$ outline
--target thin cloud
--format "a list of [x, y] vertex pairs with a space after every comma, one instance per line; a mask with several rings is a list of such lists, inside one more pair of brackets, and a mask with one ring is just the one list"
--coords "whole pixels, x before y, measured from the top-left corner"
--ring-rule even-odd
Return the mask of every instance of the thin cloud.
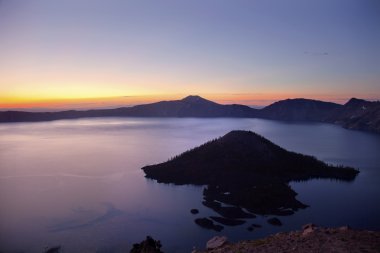
[[320, 56], [326, 56], [330, 54], [327, 52], [315, 52], [305, 51], [304, 53], [305, 55]]

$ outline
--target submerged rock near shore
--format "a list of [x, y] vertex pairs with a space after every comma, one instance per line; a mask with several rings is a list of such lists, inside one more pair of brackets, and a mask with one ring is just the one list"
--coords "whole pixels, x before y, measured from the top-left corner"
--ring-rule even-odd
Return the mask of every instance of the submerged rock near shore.
[[296, 199], [297, 193], [292, 190], [288, 183], [292, 181], [306, 180], [316, 178], [324, 178], [348, 181], [354, 180], [359, 171], [352, 168], [340, 166], [340, 167], [329, 165], [313, 157], [288, 151], [280, 147], [261, 136], [249, 131], [232, 131], [225, 135], [186, 152], [166, 162], [154, 165], [147, 166], [143, 168], [147, 178], [154, 179], [162, 183], [206, 185], [203, 193], [204, 197], [203, 204], [212, 209], [226, 219], [212, 219], [216, 222], [220, 222], [224, 225], [230, 224], [234, 225], [239, 223], [238, 219], [249, 219], [256, 218], [255, 214], [268, 215], [290, 215], [299, 209], [308, 207]]

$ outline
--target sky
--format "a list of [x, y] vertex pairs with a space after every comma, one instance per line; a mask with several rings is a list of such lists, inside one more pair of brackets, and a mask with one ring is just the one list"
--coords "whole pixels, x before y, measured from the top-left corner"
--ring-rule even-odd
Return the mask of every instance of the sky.
[[0, 108], [30, 108], [109, 107], [180, 98], [197, 94], [221, 103], [239, 103], [251, 105], [265, 105], [280, 99], [302, 97], [343, 103], [351, 97], [375, 100], [380, 99], [380, 0], [246, 0], [190, 0], [134, 0], [0, 0]]

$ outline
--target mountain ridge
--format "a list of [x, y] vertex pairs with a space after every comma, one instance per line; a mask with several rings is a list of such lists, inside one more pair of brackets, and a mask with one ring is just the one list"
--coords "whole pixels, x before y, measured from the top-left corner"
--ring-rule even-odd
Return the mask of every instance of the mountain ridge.
[[355, 98], [350, 99], [346, 104], [342, 105], [330, 102], [301, 98], [281, 100], [273, 103], [261, 109], [256, 109], [245, 105], [237, 104], [232, 104], [224, 105], [208, 100], [196, 95], [191, 95], [179, 100], [162, 101], [146, 104], [137, 105], [130, 107], [121, 107], [113, 109], [94, 109], [81, 111], [79, 110], [69, 110], [54, 112], [36, 112], [14, 111], [0, 111], [0, 123], [11, 122], [31, 122], [48, 121], [64, 119], [74, 119], [90, 117], [188, 117], [211, 118], [219, 117], [234, 118], [261, 118], [274, 120], [291, 121], [322, 122], [340, 125], [349, 129], [362, 130], [380, 133], [380, 102], [372, 102]]
[[280, 120], [303, 121], [322, 121], [327, 118], [331, 111], [335, 110], [341, 106], [341, 105], [334, 103], [302, 98], [297, 98], [293, 99], [288, 99], [275, 102], [272, 104], [261, 109], [260, 112], [263, 118], [273, 119]]

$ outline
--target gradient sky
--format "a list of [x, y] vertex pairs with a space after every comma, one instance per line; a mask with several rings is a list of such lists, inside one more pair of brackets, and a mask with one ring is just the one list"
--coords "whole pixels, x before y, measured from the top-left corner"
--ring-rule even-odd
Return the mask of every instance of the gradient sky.
[[[223, 102], [241, 102], [247, 104], [264, 104], [274, 100], [289, 97], [307, 97], [340, 102], [352, 96], [370, 99], [380, 99], [380, 1], [376, 0], [251, 0], [247, 1], [231, 0], [168, 1], [120, 0], [0, 0], [0, 108], [23, 107], [46, 107], [73, 103], [96, 104], [103, 98], [101, 105], [132, 103], [163, 98], [177, 98], [189, 94], [197, 94]], [[131, 103], [127, 98], [135, 98]]]

